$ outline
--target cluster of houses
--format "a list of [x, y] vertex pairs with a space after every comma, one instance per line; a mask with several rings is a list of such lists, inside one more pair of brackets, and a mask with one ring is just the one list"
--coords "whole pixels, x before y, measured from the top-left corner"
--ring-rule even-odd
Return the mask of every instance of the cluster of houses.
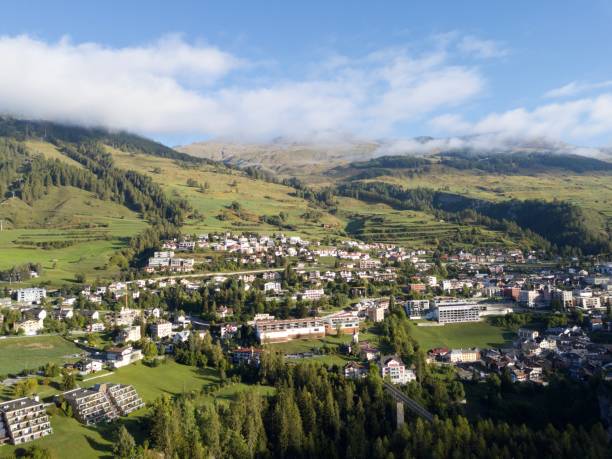
[[504, 349], [456, 349], [438, 348], [430, 350], [428, 354], [428, 361], [456, 365], [465, 379], [483, 378], [490, 373], [502, 374], [506, 370], [513, 382], [523, 382], [527, 381], [546, 384], [546, 374], [556, 371], [566, 371], [572, 378], [585, 380], [597, 374], [604, 374], [612, 362], [612, 355], [606, 346], [593, 343], [581, 326], [549, 328], [543, 333], [529, 328], [520, 328], [517, 333], [517, 337], [512, 348]]
[[[370, 363], [376, 363], [382, 377], [394, 384], [404, 385], [417, 379], [414, 371], [406, 366], [404, 362], [397, 356], [393, 355], [389, 355], [383, 356], [376, 347], [367, 342], [358, 343], [358, 331], [353, 334], [353, 345], [358, 346], [360, 361], [351, 361], [346, 364], [344, 368], [344, 374], [346, 378], [353, 379], [359, 379], [367, 377], [370, 371]], [[234, 363], [238, 365], [244, 364], [255, 365], [259, 365], [264, 348], [238, 348], [232, 351], [231, 355]]]
[[[167, 270], [174, 270], [169, 268], [173, 262], [175, 252], [198, 252], [202, 254], [196, 263], [206, 263], [212, 261], [212, 257], [207, 258], [205, 254], [225, 253], [228, 261], [232, 261], [241, 265], [258, 265], [271, 266], [280, 258], [297, 258], [308, 263], [316, 263], [322, 258], [338, 259], [341, 271], [317, 272], [316, 279], [329, 280], [340, 278], [347, 280], [358, 279], [394, 280], [396, 276], [394, 270], [384, 269], [386, 265], [401, 261], [409, 260], [415, 263], [426, 263], [420, 258], [427, 254], [423, 250], [407, 252], [404, 248], [389, 244], [372, 243], [368, 244], [355, 241], [344, 241], [338, 246], [322, 246], [320, 242], [307, 241], [298, 236], [287, 236], [280, 234], [271, 236], [261, 235], [224, 233], [226, 234], [203, 234], [188, 238], [167, 240], [162, 243], [162, 252], [158, 252], [149, 261], [148, 272]], [[193, 268], [193, 259], [187, 259], [189, 263]], [[180, 263], [176, 262], [177, 268]]]

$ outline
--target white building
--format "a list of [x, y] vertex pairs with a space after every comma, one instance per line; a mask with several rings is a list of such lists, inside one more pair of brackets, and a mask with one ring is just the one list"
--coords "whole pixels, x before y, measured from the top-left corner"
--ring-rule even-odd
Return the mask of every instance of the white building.
[[137, 326], [130, 326], [123, 329], [120, 333], [119, 338], [121, 342], [126, 343], [139, 341], [141, 338], [141, 330], [140, 326], [136, 325]]
[[439, 323], [450, 323], [473, 322], [480, 320], [480, 309], [477, 303], [469, 300], [435, 300], [435, 316]]
[[256, 334], [260, 342], [264, 343], [271, 342], [282, 342], [300, 338], [312, 338], [325, 336], [325, 326], [320, 318], [313, 318], [294, 319], [282, 320], [258, 321], [255, 324]]
[[599, 297], [584, 297], [580, 296], [575, 298], [576, 302], [576, 306], [583, 309], [597, 309], [601, 308], [601, 302]]
[[369, 308], [368, 307], [367, 314], [368, 317], [371, 321], [376, 322], [381, 322], [384, 320], [385, 314], [385, 308], [381, 307], [374, 306]]
[[16, 292], [16, 301], [23, 303], [36, 303], [40, 302], [44, 298], [45, 298], [47, 293], [45, 288], [25, 288], [23, 289], [18, 289]]
[[392, 356], [381, 359], [381, 374], [383, 378], [388, 377], [391, 383], [396, 384], [405, 384], [417, 379], [414, 371], [407, 369], [402, 361], [398, 357]]
[[172, 323], [165, 321], [155, 323], [151, 325], [151, 333], [153, 338], [158, 340], [172, 335]]
[[526, 306], [531, 308], [534, 307], [539, 296], [539, 292], [532, 290], [521, 290], [519, 293], [519, 297], [518, 301], [520, 305]]
[[468, 363], [476, 362], [480, 360], [480, 353], [478, 349], [474, 348], [472, 349], [453, 349], [449, 354], [450, 362], [455, 363], [463, 362]]
[[309, 300], [313, 301], [322, 298], [325, 294], [323, 289], [307, 289], [300, 295], [303, 300]]
[[281, 286], [280, 282], [270, 281], [272, 282], [266, 282], [264, 285], [264, 292], [270, 292], [277, 293], [281, 292]]
[[106, 359], [110, 366], [114, 368], [119, 368], [125, 366], [142, 359], [143, 358], [142, 351], [138, 349], [136, 350], [129, 346], [124, 347], [109, 348], [106, 352]]
[[16, 324], [16, 328], [19, 330], [23, 330], [23, 333], [27, 336], [31, 336], [35, 335], [44, 328], [42, 320], [26, 320]]

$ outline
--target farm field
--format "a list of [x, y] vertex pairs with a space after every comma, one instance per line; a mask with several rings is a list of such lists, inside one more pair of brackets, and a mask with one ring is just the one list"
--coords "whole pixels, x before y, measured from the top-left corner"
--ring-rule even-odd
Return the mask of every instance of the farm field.
[[431, 326], [421, 327], [414, 325], [411, 329], [412, 335], [419, 343], [424, 350], [427, 350], [438, 347], [456, 348], [477, 347], [498, 347], [510, 345], [514, 335], [511, 331], [495, 326], [483, 321], [484, 322], [456, 324], [449, 324], [442, 326]]
[[22, 142], [30, 152], [44, 156], [47, 159], [55, 160], [56, 159], [72, 166], [83, 169], [83, 166], [78, 162], [72, 159], [60, 152], [54, 144], [48, 142], [33, 140], [29, 140]]
[[[20, 200], [10, 199], [0, 204], [0, 218], [11, 216], [11, 220], [17, 223], [14, 228], [5, 228], [0, 233], [0, 269], [7, 269], [13, 266], [30, 262], [42, 264], [43, 274], [32, 282], [38, 283], [49, 281], [56, 284], [74, 281], [75, 273], [83, 273], [88, 278], [110, 278], [114, 273], [118, 272], [118, 268], [106, 264], [114, 252], [126, 246], [127, 239], [146, 228], [147, 223], [135, 213], [118, 204], [97, 199], [91, 193], [71, 187], [54, 187], [48, 195], [29, 206]], [[19, 222], [24, 226], [29, 222], [27, 229], [21, 228]]]
[[66, 360], [65, 356], [74, 356], [82, 351], [75, 344], [59, 336], [50, 336], [20, 337], [10, 337], [0, 340], [0, 374], [5, 375], [11, 373], [17, 373], [24, 369], [30, 369], [37, 368], [49, 362], [62, 363]]

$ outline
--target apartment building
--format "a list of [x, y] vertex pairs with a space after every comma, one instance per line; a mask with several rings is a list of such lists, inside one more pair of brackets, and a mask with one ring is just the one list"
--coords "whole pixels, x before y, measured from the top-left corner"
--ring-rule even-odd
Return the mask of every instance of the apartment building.
[[24, 335], [29, 336], [34, 336], [45, 327], [42, 320], [37, 320], [31, 319], [33, 320], [26, 320], [16, 323], [16, 327], [18, 330], [22, 330]]
[[367, 317], [373, 322], [381, 322], [384, 320], [385, 314], [385, 308], [381, 307], [373, 306], [367, 309]]
[[125, 366], [142, 359], [143, 357], [142, 351], [139, 349], [133, 349], [132, 346], [126, 346], [124, 347], [112, 347], [106, 350], [106, 354], [105, 358], [109, 365], [114, 368], [119, 368]]
[[407, 300], [404, 306], [406, 313], [410, 319], [419, 319], [429, 312], [430, 308], [430, 304], [429, 300]]
[[443, 299], [445, 300], [435, 300], [435, 316], [439, 323], [451, 323], [474, 322], [480, 320], [480, 309], [477, 303], [467, 300]]
[[575, 298], [576, 306], [583, 309], [597, 309], [601, 308], [601, 302], [599, 297], [585, 297], [581, 296]]
[[106, 393], [118, 412], [120, 416], [126, 416], [132, 412], [144, 406], [144, 403], [132, 385], [113, 384], [101, 384], [96, 386], [95, 385], [96, 390]]
[[277, 342], [285, 342], [293, 339], [306, 338], [315, 338], [325, 336], [325, 326], [320, 318], [314, 317], [308, 317], [310, 318], [281, 320], [261, 321], [256, 321], [255, 326], [256, 334], [260, 342], [264, 343]]
[[26, 288], [22, 289], [18, 289], [16, 292], [16, 300], [21, 303], [37, 303], [41, 301], [47, 295], [46, 289], [42, 288]]
[[299, 296], [304, 300], [315, 301], [323, 297], [325, 294], [323, 289], [305, 289]]
[[537, 301], [539, 296], [539, 292], [532, 290], [520, 290], [519, 294], [518, 303], [522, 305], [530, 308], [535, 307]]
[[160, 321], [162, 322], [155, 323], [151, 325], [151, 334], [153, 339], [157, 340], [172, 336], [172, 323], [165, 321]]
[[141, 338], [141, 327], [138, 325], [134, 326], [130, 326], [126, 327], [120, 331], [119, 336], [119, 341], [123, 343], [138, 342]]
[[557, 290], [552, 292], [552, 298], [560, 301], [564, 309], [565, 308], [570, 308], [574, 306], [574, 302], [573, 295], [572, 291], [566, 290]]
[[117, 411], [105, 393], [91, 389], [77, 388], [63, 393], [62, 396], [71, 406], [75, 417], [82, 423], [88, 425], [95, 424], [104, 421], [112, 421], [118, 417]]
[[448, 354], [449, 356], [450, 362], [455, 363], [463, 362], [468, 363], [476, 362], [480, 360], [480, 352], [476, 347], [471, 349], [454, 349]]
[[76, 418], [81, 422], [87, 425], [95, 424], [101, 422], [109, 422], [121, 416], [125, 416], [134, 411], [144, 406], [144, 404], [132, 385], [110, 384], [100, 384], [88, 389], [79, 388], [63, 393], [62, 396], [70, 405]]
[[9, 443], [16, 445], [21, 444], [43, 437], [52, 433], [50, 421], [43, 404], [36, 399], [26, 397], [6, 402], [0, 404], [0, 444]]
[[356, 312], [351, 311], [349, 312], [342, 311], [321, 318], [326, 330], [327, 334], [339, 332], [342, 333], [352, 333], [359, 332], [359, 318]]

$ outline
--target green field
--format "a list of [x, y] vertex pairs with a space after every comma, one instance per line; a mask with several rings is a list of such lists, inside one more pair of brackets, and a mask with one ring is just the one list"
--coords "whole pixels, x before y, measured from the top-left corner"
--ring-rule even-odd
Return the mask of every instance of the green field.
[[420, 327], [415, 325], [411, 328], [413, 337], [417, 340], [423, 349], [427, 350], [438, 347], [457, 348], [477, 347], [482, 348], [487, 348], [505, 346], [510, 345], [515, 334], [508, 330], [498, 327], [492, 325], [487, 322], [478, 322], [476, 323], [450, 324], [442, 326], [430, 326]]
[[33, 337], [10, 337], [0, 340], [0, 374], [17, 373], [24, 369], [30, 369], [37, 368], [48, 362], [62, 363], [67, 360], [67, 356], [73, 356], [78, 353], [82, 352], [75, 344], [59, 336], [35, 336]]
[[[80, 387], [89, 387], [99, 383], [108, 382], [126, 384], [132, 384], [145, 402], [151, 402], [163, 395], [172, 397], [184, 392], [199, 392], [204, 386], [214, 384], [220, 381], [215, 370], [209, 368], [202, 369], [178, 364], [170, 359], [154, 369], [138, 363], [117, 370], [102, 377], [79, 382]], [[86, 426], [53, 410], [51, 421], [54, 434], [32, 443], [49, 449], [57, 458], [80, 459], [112, 457], [113, 436], [115, 427], [111, 425]], [[274, 388], [266, 386], [251, 386], [244, 384], [232, 384], [218, 390], [213, 394], [205, 397], [205, 399], [218, 400], [222, 403], [228, 403], [240, 393], [251, 389], [263, 395], [270, 395], [276, 392]], [[148, 411], [144, 408], [121, 420], [135, 437], [142, 440], [139, 425], [141, 420]], [[60, 391], [46, 386], [42, 392], [47, 400]], [[10, 453], [16, 449], [12, 446], [0, 447], [0, 453]]]
[[[96, 427], [83, 425], [75, 419], [59, 414], [50, 417], [53, 433], [48, 436], [25, 445], [25, 448], [35, 445], [48, 449], [52, 454], [54, 458], [78, 459], [113, 458], [113, 445], [114, 427], [110, 425]], [[10, 445], [0, 446], [0, 454], [6, 455], [24, 448], [24, 446], [17, 447]], [[128, 425], [137, 423], [137, 418], [133, 417], [129, 420]]]
[[149, 367], [140, 363], [136, 363], [116, 370], [112, 373], [80, 384], [86, 386], [106, 382], [125, 384], [132, 384], [145, 402], [153, 401], [162, 395], [174, 396], [184, 392], [200, 391], [203, 386], [220, 382], [216, 371], [208, 368], [203, 369], [179, 364], [168, 358], [164, 363], [156, 367]]
[[[72, 187], [53, 187], [47, 195], [30, 206], [16, 198], [7, 200], [0, 204], [0, 219], [9, 219], [14, 223], [13, 227], [0, 231], [0, 270], [29, 262], [42, 264], [43, 270], [41, 277], [31, 281], [36, 283], [50, 281], [55, 284], [73, 281], [76, 273], [84, 273], [89, 279], [108, 278], [118, 272], [118, 267], [107, 264], [110, 257], [115, 251], [125, 247], [128, 238], [143, 230], [147, 224], [137, 214], [114, 202], [99, 200], [91, 193]], [[67, 241], [70, 245], [58, 248], [42, 248], [41, 244], [49, 244]]]

